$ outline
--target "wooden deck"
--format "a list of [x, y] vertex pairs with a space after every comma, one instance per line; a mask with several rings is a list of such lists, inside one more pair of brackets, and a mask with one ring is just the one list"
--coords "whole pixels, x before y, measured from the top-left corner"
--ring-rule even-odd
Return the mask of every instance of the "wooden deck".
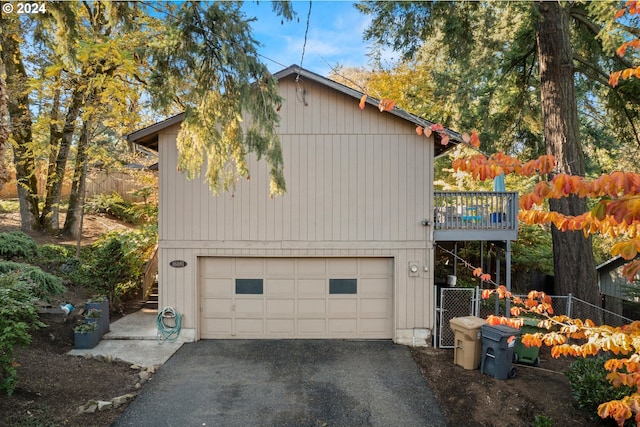
[[504, 240], [516, 240], [518, 229], [518, 192], [434, 192], [434, 240], [439, 241], [462, 241], [483, 240], [487, 241]]

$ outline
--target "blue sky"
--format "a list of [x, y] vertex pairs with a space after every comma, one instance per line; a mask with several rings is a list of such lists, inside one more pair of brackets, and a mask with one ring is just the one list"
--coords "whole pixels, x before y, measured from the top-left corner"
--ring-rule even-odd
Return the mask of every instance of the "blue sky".
[[[326, 1], [314, 0], [311, 5], [311, 14], [306, 47], [302, 67], [325, 76], [329, 74], [332, 68], [338, 64], [349, 67], [354, 66], [366, 66], [370, 59], [366, 56], [368, 44], [363, 41], [363, 33], [371, 19], [359, 12], [353, 7], [354, 1]], [[310, 1], [293, 1], [293, 7], [298, 17], [292, 21], [285, 21], [281, 24], [282, 18], [276, 16], [272, 11], [271, 2], [262, 0], [257, 4], [252, 1], [245, 2], [243, 6], [248, 16], [255, 16], [258, 20], [252, 23], [255, 38], [264, 45], [258, 51], [272, 73], [294, 64], [300, 64]]]

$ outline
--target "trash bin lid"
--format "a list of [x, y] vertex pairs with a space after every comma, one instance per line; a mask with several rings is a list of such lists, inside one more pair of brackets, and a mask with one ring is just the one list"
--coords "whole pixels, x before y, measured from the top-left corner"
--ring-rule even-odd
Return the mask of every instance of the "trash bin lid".
[[484, 319], [474, 316], [467, 316], [463, 317], [458, 317], [450, 319], [450, 327], [456, 326], [460, 328], [469, 329], [477, 329], [481, 327], [487, 323]]
[[500, 341], [504, 338], [507, 338], [511, 336], [515, 336], [517, 337], [521, 335], [521, 330], [517, 329], [504, 325], [492, 325], [486, 324], [481, 327], [482, 333], [483, 338], [487, 338], [496, 341]]

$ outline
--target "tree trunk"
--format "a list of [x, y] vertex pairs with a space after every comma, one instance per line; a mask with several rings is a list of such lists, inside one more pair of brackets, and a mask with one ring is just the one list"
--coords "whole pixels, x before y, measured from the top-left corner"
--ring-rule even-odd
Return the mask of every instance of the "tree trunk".
[[80, 219], [83, 206], [82, 200], [86, 182], [86, 165], [88, 154], [88, 150], [89, 140], [88, 136], [89, 132], [87, 121], [84, 121], [80, 137], [78, 143], [75, 169], [72, 181], [68, 208], [62, 234], [76, 238], [81, 235], [81, 226]]
[[76, 121], [79, 116], [84, 96], [83, 92], [76, 88], [72, 96], [71, 103], [67, 111], [62, 132], [62, 137], [59, 146], [55, 163], [55, 168], [49, 168], [53, 170], [53, 174], [49, 174], [47, 178], [46, 195], [45, 204], [41, 213], [40, 222], [42, 228], [51, 231], [57, 231], [59, 227], [58, 217], [59, 207], [67, 162], [72, 142], [76, 124]]
[[[49, 182], [48, 179], [55, 175], [56, 167], [56, 161], [58, 154], [62, 136], [62, 133], [58, 125], [60, 113], [60, 99], [61, 93], [60, 86], [56, 85], [56, 91], [55, 91], [51, 109], [49, 131], [49, 155], [47, 173], [47, 186]], [[55, 78], [59, 79], [59, 76]]]
[[[583, 176], [585, 172], [584, 158], [580, 143], [577, 104], [574, 91], [574, 75], [570, 38], [569, 10], [556, 1], [536, 3], [539, 13], [536, 29], [540, 71], [540, 84], [543, 122], [547, 153], [555, 156], [557, 172]], [[591, 238], [585, 238], [581, 232], [563, 232], [552, 226], [552, 236], [554, 256], [555, 293], [561, 295], [569, 294], [599, 306], [600, 302]], [[586, 199], [573, 197], [557, 200], [550, 200], [550, 209], [566, 215], [578, 215], [587, 211]]]
[[7, 165], [5, 165], [5, 160], [6, 158], [5, 153], [8, 146], [8, 140], [10, 132], [8, 105], [8, 100], [6, 82], [4, 77], [6, 73], [4, 62], [1, 55], [0, 58], [0, 191], [3, 187], [10, 179], [10, 174]]
[[38, 228], [38, 205], [36, 167], [35, 159], [31, 148], [32, 140], [32, 122], [27, 92], [24, 87], [27, 77], [18, 42], [19, 38], [13, 34], [19, 30], [19, 22], [8, 18], [4, 18], [0, 13], [0, 23], [2, 27], [0, 34], [0, 43], [3, 47], [0, 51], [5, 68], [7, 89], [7, 108], [10, 121], [10, 129], [13, 141], [13, 150], [19, 201], [20, 205], [21, 227], [22, 231], [30, 231]]

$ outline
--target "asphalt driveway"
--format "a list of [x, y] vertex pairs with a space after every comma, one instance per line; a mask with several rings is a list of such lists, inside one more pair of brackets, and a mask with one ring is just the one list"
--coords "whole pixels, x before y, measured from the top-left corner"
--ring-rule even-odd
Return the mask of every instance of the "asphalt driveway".
[[422, 376], [407, 347], [396, 345], [388, 341], [292, 340], [205, 340], [184, 345], [156, 373], [113, 426], [311, 426], [315, 427], [358, 426], [447, 426], [444, 418], [427, 383]]

